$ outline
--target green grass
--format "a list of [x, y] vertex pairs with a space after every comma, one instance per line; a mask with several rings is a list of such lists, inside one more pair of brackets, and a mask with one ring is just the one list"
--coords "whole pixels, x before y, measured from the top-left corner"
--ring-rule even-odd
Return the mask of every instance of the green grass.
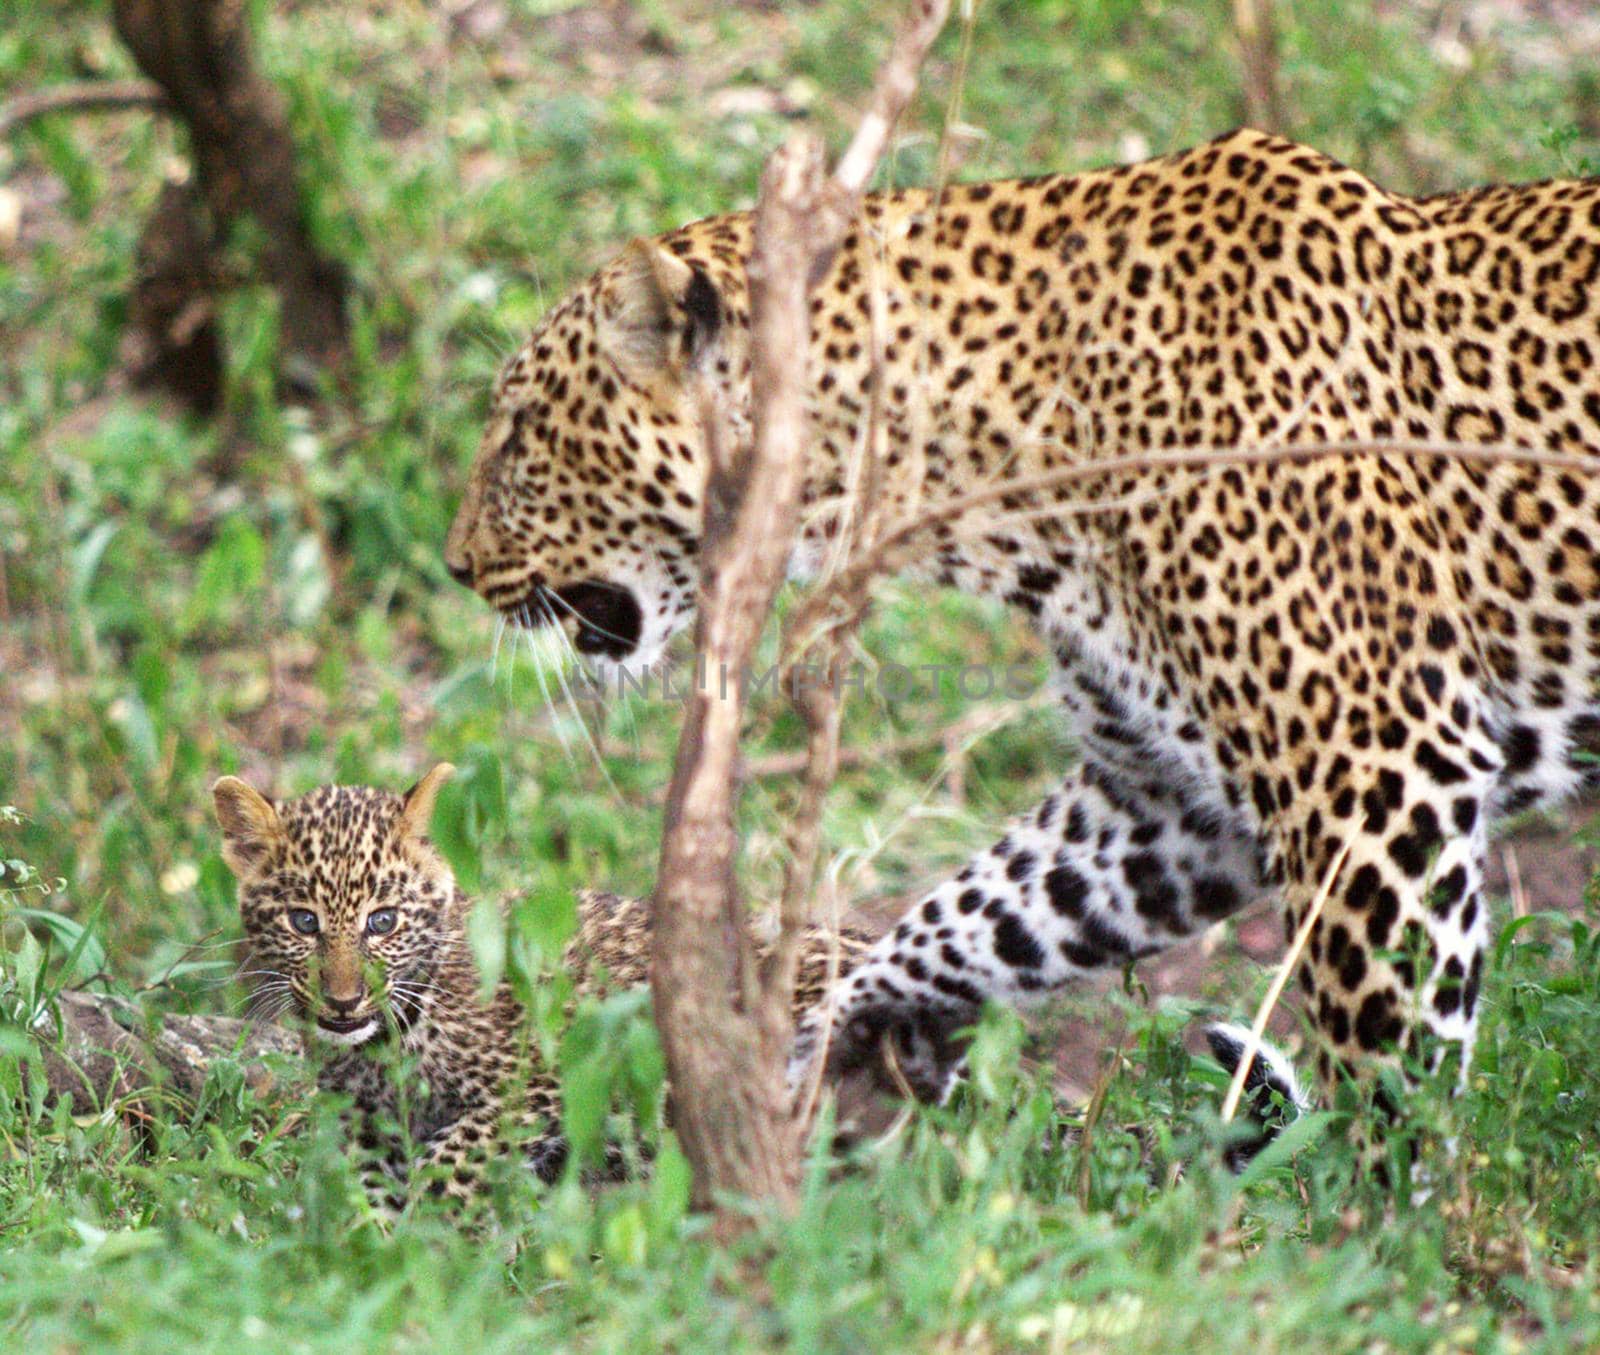
[[[559, 936], [572, 887], [649, 888], [677, 717], [669, 703], [631, 700], [582, 725], [514, 644], [444, 573], [438, 550], [477, 438], [490, 375], [546, 304], [631, 236], [750, 201], [763, 156], [791, 129], [783, 113], [729, 111], [722, 89], [771, 88], [839, 143], [883, 46], [883, 6], [848, 0], [774, 9], [659, 0], [625, 9], [506, 0], [503, 27], [482, 37], [409, 0], [255, 6], [261, 61], [288, 96], [317, 237], [355, 276], [351, 378], [300, 408], [277, 402], [273, 300], [251, 286], [228, 297], [229, 400], [215, 426], [190, 425], [119, 391], [116, 356], [136, 230], [179, 143], [167, 124], [139, 113], [41, 121], [0, 148], [0, 184], [24, 201], [23, 237], [0, 258], [0, 798], [26, 816], [0, 822], [5, 945], [0, 1062], [0, 1334], [16, 1349], [350, 1348], [1287, 1350], [1578, 1349], [1598, 1347], [1600, 957], [1582, 923], [1544, 918], [1502, 947], [1469, 1096], [1419, 1113], [1461, 1141], [1430, 1202], [1393, 1218], [1359, 1185], [1335, 1126], [1308, 1125], [1298, 1154], [1236, 1183], [1201, 1166], [1160, 1190], [1122, 1123], [1163, 1125], [1156, 1164], [1205, 1154], [1218, 1089], [1175, 1043], [1186, 1012], [1128, 1001], [1135, 1035], [1087, 1154], [1045, 1147], [1050, 1100], [1015, 1060], [1016, 1029], [1000, 1018], [985, 1027], [979, 1089], [954, 1111], [923, 1114], [844, 1172], [817, 1163], [798, 1220], [762, 1222], [740, 1249], [718, 1251], [684, 1212], [681, 1170], [597, 1194], [503, 1182], [493, 1219], [466, 1233], [426, 1210], [387, 1237], [367, 1221], [323, 1107], [264, 1110], [224, 1066], [200, 1112], [173, 1106], [135, 1143], [109, 1107], [45, 1106], [17, 1022], [96, 969], [154, 1011], [236, 1004], [224, 948], [237, 929], [206, 790], [226, 770], [286, 794], [332, 779], [403, 786], [442, 757], [467, 771], [441, 808], [440, 833], [476, 890], [527, 895], [511, 959], [529, 970]], [[1468, 47], [1401, 8], [1307, 0], [1282, 17], [1283, 81], [1296, 135], [1410, 191], [1579, 170], [1595, 153], [1596, 89], [1556, 28], [1506, 25]], [[981, 8], [962, 94], [955, 171], [964, 177], [1088, 166], [1190, 144], [1241, 119], [1226, 5], [1147, 0], [1013, 0]], [[928, 743], [847, 770], [824, 823], [847, 900], [909, 890], [986, 843], [1005, 814], [1030, 804], [1071, 755], [1041, 700], [972, 745], [953, 779], [934, 733], [969, 710], [956, 691], [853, 705], [846, 745], [867, 751], [929, 731]], [[881, 662], [1043, 662], [1019, 623], [969, 601], [888, 590], [865, 643]], [[0, 96], [63, 79], [131, 74], [102, 5], [28, 0], [0, 31]], [[771, 894], [793, 788], [773, 778], [745, 797], [750, 892]], [[793, 718], [769, 700], [752, 715], [753, 752], [797, 747]], [[921, 126], [934, 129], [950, 103], [956, 34], [930, 69]], [[926, 136], [900, 148], [889, 174], [908, 183], [931, 173], [935, 141]], [[637, 1029], [638, 1010], [585, 1015], [589, 1031]], [[1261, 987], [1246, 977], [1229, 999], [1242, 1012]], [[598, 1083], [626, 1077], [615, 1048]]]

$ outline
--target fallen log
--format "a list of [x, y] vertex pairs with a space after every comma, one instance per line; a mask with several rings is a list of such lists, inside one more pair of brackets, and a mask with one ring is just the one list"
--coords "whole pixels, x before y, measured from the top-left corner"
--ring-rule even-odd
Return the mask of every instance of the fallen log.
[[174, 1013], [157, 1018], [126, 997], [66, 989], [36, 1025], [35, 1033], [51, 1099], [71, 1096], [74, 1107], [115, 1109], [133, 1122], [144, 1120], [148, 1102], [176, 1097], [187, 1102], [197, 1101], [212, 1067], [221, 1059], [237, 1059], [252, 1092], [266, 1100], [300, 1086], [296, 1073], [301, 1055], [301, 1037], [282, 1026], [219, 1015]]

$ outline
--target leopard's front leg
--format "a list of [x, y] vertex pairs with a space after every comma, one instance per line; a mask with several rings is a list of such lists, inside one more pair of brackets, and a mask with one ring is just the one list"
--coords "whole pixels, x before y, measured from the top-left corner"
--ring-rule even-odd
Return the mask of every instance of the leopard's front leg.
[[1014, 821], [1003, 838], [913, 907], [832, 993], [814, 1006], [802, 1023], [789, 1071], [791, 1087], [799, 1090], [822, 1052], [832, 1076], [859, 1066], [875, 1054], [884, 1035], [895, 1038], [901, 1070], [920, 1099], [943, 1100], [960, 1066], [960, 1052], [951, 1035], [974, 1020], [985, 1000], [1024, 1005], [1094, 970], [1122, 965], [1170, 946], [1253, 900], [1260, 887], [1256, 840], [1220, 815], [1206, 810], [1175, 786], [1086, 763], [1034, 811]]
[[[1325, 888], [1327, 892], [1298, 963], [1298, 978], [1320, 1035], [1319, 1073], [1326, 1097], [1342, 1076], [1368, 1083], [1377, 1065], [1399, 1062], [1408, 1081], [1443, 1074], [1454, 1091], [1463, 1086], [1474, 1039], [1489, 920], [1483, 889], [1487, 821], [1499, 786], [1502, 756], [1471, 687], [1432, 668], [1427, 681], [1412, 675], [1397, 676], [1395, 705], [1412, 713], [1409, 728], [1393, 722], [1362, 763], [1338, 757], [1317, 780], [1318, 791], [1269, 827], [1274, 871], [1283, 876], [1287, 930], [1294, 932]], [[1357, 1124], [1357, 1136], [1374, 1148], [1383, 1138], [1383, 1124], [1364, 1119]], [[1381, 1098], [1384, 1118], [1398, 1117], [1404, 1108]], [[1344, 858], [1336, 876], [1329, 877], [1341, 851]]]

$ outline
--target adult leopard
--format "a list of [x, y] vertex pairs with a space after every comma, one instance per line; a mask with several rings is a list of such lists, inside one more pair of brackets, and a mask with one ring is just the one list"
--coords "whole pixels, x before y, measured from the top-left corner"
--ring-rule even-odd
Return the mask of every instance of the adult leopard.
[[[1162, 463], [1181, 449], [1394, 440], [1510, 445], [1568, 456], [1600, 453], [1600, 181], [1558, 181], [1413, 199], [1388, 192], [1318, 152], [1250, 130], [1181, 153], [1108, 171], [875, 195], [813, 295], [806, 523], [795, 561], [802, 572], [828, 542], [874, 393], [888, 423], [891, 495], [928, 507], [997, 480], [1144, 452], [1152, 462], [1001, 500], [931, 530], [916, 575], [1011, 603], [1029, 612], [1060, 658], [1063, 699], [1084, 755], [1061, 789], [907, 914], [801, 1033], [797, 1070], [825, 1032], [834, 1065], [855, 1062], [888, 1023], [919, 1022], [930, 1038], [925, 1094], [945, 1086], [947, 1034], [987, 998], [1016, 1002], [1172, 944], [1273, 888], [1293, 928], [1341, 850], [1349, 852], [1299, 969], [1322, 1040], [1321, 1075], [1410, 1049], [1427, 1062], [1470, 1049], [1486, 951], [1483, 857], [1491, 820], [1578, 787], [1600, 720], [1600, 484], [1571, 465], [1352, 452], [1227, 466]], [[650, 662], [692, 613], [706, 454], [699, 392], [709, 386], [738, 430], [749, 422], [747, 214], [725, 214], [634, 245], [555, 308], [498, 378], [491, 419], [445, 552], [451, 571], [509, 617], [572, 626], [578, 648], [615, 662]]]

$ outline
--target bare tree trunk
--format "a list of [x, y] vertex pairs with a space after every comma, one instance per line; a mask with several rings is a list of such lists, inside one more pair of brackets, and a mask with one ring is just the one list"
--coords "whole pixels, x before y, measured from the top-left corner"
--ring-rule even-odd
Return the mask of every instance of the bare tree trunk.
[[188, 128], [199, 187], [219, 228], [226, 228], [242, 215], [252, 215], [266, 236], [263, 271], [281, 299], [281, 330], [285, 351], [314, 372], [342, 361], [347, 336], [343, 306], [348, 282], [343, 268], [316, 250], [307, 227], [294, 168], [294, 152], [281, 97], [258, 72], [252, 59], [245, 0], [112, 0], [116, 30], [144, 72], [157, 83]]
[[216, 298], [220, 283], [208, 230], [192, 182], [167, 181], [142, 229], [136, 252], [135, 278], [120, 355], [136, 386], [161, 388], [203, 418], [215, 414], [221, 406], [225, 381], [225, 360]]
[[[716, 1206], [730, 1196], [757, 1198], [792, 1209], [798, 1184], [800, 1133], [784, 1084], [793, 970], [791, 940], [765, 984], [758, 973], [735, 873], [734, 787], [743, 699], [740, 685], [785, 569], [796, 527], [804, 470], [808, 291], [825, 274], [897, 121], [915, 90], [917, 72], [948, 11], [948, 0], [919, 0], [878, 76], [871, 107], [833, 177], [824, 178], [822, 148], [811, 136], [799, 135], [770, 159], [761, 183], [750, 264], [754, 444], [732, 448], [709, 397], [702, 412], [710, 456], [696, 640], [702, 680], [688, 707], [669, 796], [654, 912], [651, 989], [673, 1089], [675, 1126], [694, 1169], [696, 1205]], [[723, 1213], [721, 1224], [738, 1227], [738, 1215]]]

